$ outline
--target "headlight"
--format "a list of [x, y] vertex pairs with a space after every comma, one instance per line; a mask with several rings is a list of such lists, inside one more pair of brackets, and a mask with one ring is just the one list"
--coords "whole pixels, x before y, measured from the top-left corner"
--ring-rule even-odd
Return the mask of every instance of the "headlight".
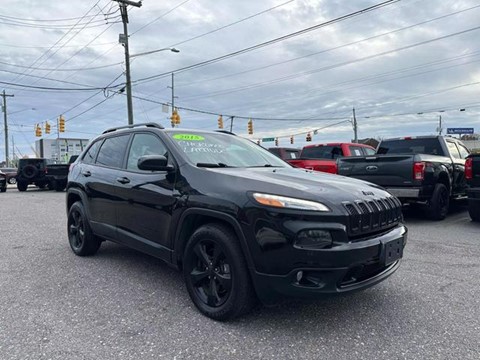
[[327, 212], [331, 210], [325, 205], [321, 203], [307, 200], [293, 198], [276, 195], [265, 194], [259, 193], [254, 193], [253, 196], [258, 203], [262, 205], [278, 208], [293, 209], [306, 210]]

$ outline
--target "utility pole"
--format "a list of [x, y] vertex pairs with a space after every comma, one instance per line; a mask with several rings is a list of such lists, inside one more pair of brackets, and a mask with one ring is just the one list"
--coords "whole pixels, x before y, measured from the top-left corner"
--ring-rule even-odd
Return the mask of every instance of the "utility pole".
[[438, 131], [438, 135], [442, 135], [442, 130], [443, 132], [442, 125], [442, 117], [443, 116], [439, 115], [439, 122]]
[[[171, 88], [171, 103], [172, 107], [171, 112], [171, 120], [172, 118], [173, 119], [173, 115], [175, 110], [175, 98], [179, 98], [176, 96], [175, 97], [174, 86], [174, 74], [172, 71], [171, 76], [171, 86], [168, 86], [168, 88]], [[171, 122], [172, 128], [175, 127], [175, 123], [172, 120], [172, 124]]]
[[354, 138], [354, 143], [358, 143], [357, 127], [357, 123], [355, 111], [355, 108], [353, 108], [353, 122]]
[[12, 142], [12, 159], [11, 163], [15, 162], [15, 147], [14, 138], [13, 134], [11, 138]]
[[0, 94], [1, 97], [2, 95], [3, 100], [4, 123], [5, 144], [5, 156], [6, 166], [9, 167], [9, 158], [8, 139], [8, 132], [7, 111], [7, 105], [6, 98], [9, 97], [14, 97], [14, 95], [12, 95], [6, 94], [5, 90], [3, 90], [2, 94]]
[[126, 92], [127, 100], [128, 122], [129, 126], [133, 124], [133, 106], [131, 85], [130, 64], [129, 46], [128, 33], [128, 16], [127, 5], [138, 7], [142, 6], [141, 0], [140, 2], [135, 2], [127, 0], [112, 0], [119, 3], [122, 18], [124, 33], [120, 35], [119, 42], [124, 46], [125, 52], [126, 78]]
[[233, 132], [233, 126], [234, 116], [231, 116], [230, 119], [230, 132]]

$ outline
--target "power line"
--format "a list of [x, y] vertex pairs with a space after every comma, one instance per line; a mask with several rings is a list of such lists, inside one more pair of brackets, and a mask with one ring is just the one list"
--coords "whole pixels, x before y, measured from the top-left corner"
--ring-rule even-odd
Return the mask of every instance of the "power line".
[[208, 60], [187, 66], [171, 71], [136, 80], [135, 83], [144, 82], [169, 75], [173, 72], [176, 73], [194, 69], [208, 65], [239, 55], [286, 40], [336, 23], [370, 12], [395, 3], [401, 0], [389, 0], [354, 12], [336, 18], [286, 35], [246, 48]]
[[246, 70], [235, 73], [208, 79], [202, 79], [184, 84], [181, 83], [177, 85], [181, 87], [190, 86], [198, 83], [202, 83], [246, 74], [252, 72], [290, 63], [299, 60], [337, 50], [354, 45], [382, 37], [390, 35], [416, 27], [440, 20], [479, 8], [480, 4], [475, 6], [460, 10], [434, 18], [407, 26], [383, 33], [337, 46], [327, 49], [301, 56], [267, 65]]
[[22, 88], [33, 89], [44, 90], [65, 91], [89, 91], [104, 90], [116, 88], [120, 86], [122, 85], [120, 84], [113, 86], [104, 88], [100, 87], [78, 88], [57, 88], [53, 87], [37, 86], [23, 84], [19, 84], [1, 81], [0, 80], [0, 84], [3, 84]]
[[[39, 68], [30, 66], [26, 66], [15, 64], [11, 64], [6, 62], [0, 61], [0, 64], [15, 67], [33, 70], [41, 71], [62, 72], [79, 71], [83, 71], [101, 69], [115, 66], [123, 64], [123, 62], [121, 62], [110, 64], [93, 67], [85, 68], [70, 68], [66, 69], [50, 68]], [[21, 75], [28, 76], [28, 75], [22, 73]], [[84, 49], [85, 47], [84, 45], [80, 51]]]

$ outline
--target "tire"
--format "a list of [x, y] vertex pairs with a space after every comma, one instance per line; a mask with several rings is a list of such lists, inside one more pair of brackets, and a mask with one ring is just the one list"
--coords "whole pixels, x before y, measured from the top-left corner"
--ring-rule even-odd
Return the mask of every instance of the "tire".
[[17, 180], [16, 182], [16, 177], [11, 177], [8, 181], [8, 183], [13, 185], [16, 184]]
[[190, 298], [201, 313], [215, 320], [229, 320], [247, 313], [256, 304], [256, 298], [246, 262], [237, 237], [227, 226], [219, 224], [207, 224], [196, 230], [187, 243], [183, 258], [183, 275]]
[[18, 181], [17, 184], [17, 189], [22, 192], [27, 190], [28, 184], [28, 182], [20, 181]]
[[35, 178], [38, 174], [38, 168], [33, 165], [26, 165], [22, 170], [21, 172], [23, 177], [26, 179], [31, 179]]
[[76, 201], [70, 208], [68, 214], [67, 229], [70, 247], [75, 254], [79, 256], [87, 256], [94, 255], [98, 250], [102, 242], [92, 233], [87, 216], [86, 215], [83, 204], [79, 201]]
[[468, 207], [469, 214], [472, 220], [472, 221], [479, 222], [480, 222], [480, 201], [477, 201], [469, 200]]
[[1, 193], [6, 192], [7, 188], [6, 186], [1, 188], [0, 187], [0, 192], [3, 192]]
[[432, 197], [429, 202], [427, 206], [427, 215], [430, 219], [435, 220], [444, 220], [448, 213], [450, 200], [450, 196], [449, 192], [447, 188], [444, 184], [439, 183], [435, 185]]
[[56, 192], [60, 192], [64, 190], [66, 186], [65, 182], [63, 181], [56, 181], [55, 184], [54, 189]]

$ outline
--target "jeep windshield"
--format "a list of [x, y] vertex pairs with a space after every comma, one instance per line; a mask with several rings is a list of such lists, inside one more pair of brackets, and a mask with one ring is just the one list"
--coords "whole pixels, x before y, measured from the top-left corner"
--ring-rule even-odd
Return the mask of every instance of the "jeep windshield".
[[223, 133], [207, 133], [187, 131], [172, 131], [168, 133], [185, 156], [189, 162], [193, 163], [196, 167], [217, 168], [231, 168], [260, 167], [292, 167], [268, 151], [248, 140], [237, 136]]

